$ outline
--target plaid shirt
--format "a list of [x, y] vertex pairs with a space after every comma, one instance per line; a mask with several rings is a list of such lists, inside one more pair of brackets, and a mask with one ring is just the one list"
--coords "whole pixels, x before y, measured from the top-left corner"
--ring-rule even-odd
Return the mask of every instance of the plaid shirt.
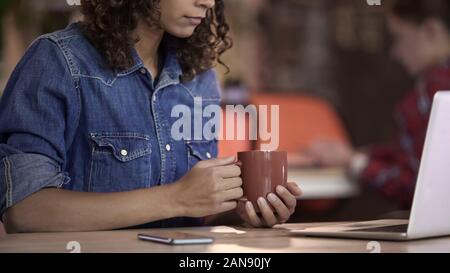
[[395, 110], [395, 118], [398, 130], [395, 138], [391, 143], [383, 145], [375, 145], [370, 148], [369, 155], [369, 163], [362, 173], [360, 179], [363, 185], [369, 188], [381, 192], [381, 194], [389, 199], [399, 202], [402, 207], [407, 208], [411, 207], [421, 156], [426, 134], [431, 108], [433, 97], [436, 92], [444, 90], [450, 90], [450, 59], [439, 67], [430, 71], [419, 80], [414, 88], [398, 105]]

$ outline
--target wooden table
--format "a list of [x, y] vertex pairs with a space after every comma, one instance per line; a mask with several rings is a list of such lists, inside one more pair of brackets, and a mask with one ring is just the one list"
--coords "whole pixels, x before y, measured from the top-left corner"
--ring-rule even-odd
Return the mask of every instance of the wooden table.
[[[216, 239], [214, 244], [208, 245], [186, 246], [172, 246], [140, 241], [136, 238], [138, 233], [151, 233], [156, 235], [169, 231], [161, 229], [147, 230], [132, 230], [78, 233], [57, 233], [19, 234], [7, 235], [0, 239], [0, 252], [70, 252], [67, 248], [70, 241], [79, 243], [80, 251], [85, 253], [98, 252], [131, 252], [136, 253], [140, 252], [151, 253], [183, 253], [187, 252], [202, 253], [308, 253], [324, 252], [363, 253], [371, 252], [369, 241], [359, 240], [331, 239], [299, 237], [289, 235], [289, 230], [295, 228], [304, 228], [325, 225], [316, 223], [317, 224], [294, 224], [280, 225], [273, 229], [249, 229], [238, 227], [208, 227], [181, 229], [171, 229], [170, 231], [181, 231], [206, 236], [212, 236]], [[379, 242], [380, 251], [385, 253], [398, 252], [450, 252], [450, 237], [409, 242]]]
[[[290, 168], [288, 171], [288, 181], [297, 183], [301, 188], [304, 194], [298, 199], [303, 200], [326, 199], [334, 198], [339, 199], [354, 197], [359, 194], [359, 187], [357, 183], [349, 178], [346, 174], [345, 169], [339, 168], [317, 169], [310, 169]], [[4, 233], [4, 227], [0, 221], [0, 238]]]

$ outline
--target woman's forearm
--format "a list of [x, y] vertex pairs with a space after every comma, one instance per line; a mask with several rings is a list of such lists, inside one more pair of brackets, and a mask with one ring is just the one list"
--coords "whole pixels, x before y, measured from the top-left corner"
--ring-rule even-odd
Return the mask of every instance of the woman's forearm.
[[76, 192], [59, 189], [44, 189], [32, 195], [23, 201], [8, 209], [5, 215], [5, 225], [8, 233], [29, 232], [90, 231], [109, 230], [133, 226], [173, 217], [182, 216], [178, 205], [172, 194], [173, 185], [169, 185], [127, 192], [113, 193], [96, 193]]

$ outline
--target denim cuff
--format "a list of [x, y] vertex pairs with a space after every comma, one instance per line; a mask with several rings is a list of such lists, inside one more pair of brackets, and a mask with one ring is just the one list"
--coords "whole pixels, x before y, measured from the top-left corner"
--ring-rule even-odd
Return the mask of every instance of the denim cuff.
[[0, 219], [7, 209], [15, 205], [31, 195], [45, 188], [60, 188], [71, 180], [67, 172], [61, 172], [61, 167], [51, 159], [43, 155], [37, 154], [21, 153], [3, 157], [0, 162]]

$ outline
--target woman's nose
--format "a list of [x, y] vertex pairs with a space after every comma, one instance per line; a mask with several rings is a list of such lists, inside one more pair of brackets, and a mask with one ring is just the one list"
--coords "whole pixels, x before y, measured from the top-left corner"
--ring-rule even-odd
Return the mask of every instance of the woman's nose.
[[197, 5], [204, 7], [207, 9], [209, 9], [213, 8], [215, 4], [215, 0], [197, 0]]

